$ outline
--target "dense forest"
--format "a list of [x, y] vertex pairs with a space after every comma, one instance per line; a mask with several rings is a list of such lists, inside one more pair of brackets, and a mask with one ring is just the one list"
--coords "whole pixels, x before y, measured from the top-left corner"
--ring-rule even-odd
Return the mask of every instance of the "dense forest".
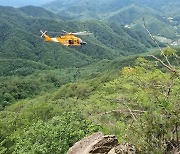
[[[156, 21], [161, 21], [160, 28], [162, 23], [166, 25], [165, 36], [169, 35], [171, 39], [178, 39], [177, 35], [178, 31], [168, 30], [172, 25], [161, 19], [161, 14], [165, 12], [163, 8], [169, 7], [163, 5], [159, 13], [153, 4], [148, 4], [149, 0], [142, 3], [138, 0], [132, 6], [130, 1], [122, 1], [118, 6], [116, 0], [114, 0], [111, 7], [105, 9], [101, 8], [101, 4], [100, 0], [94, 8], [97, 16], [91, 15], [97, 19], [89, 17], [92, 8], [88, 1], [78, 3], [76, 7], [71, 4], [76, 0], [67, 1], [59, 0], [40, 7], [29, 6], [18, 8], [0, 6], [0, 117], [0, 153], [5, 154], [18, 153], [43, 154], [56, 153], [65, 154], [71, 146], [78, 141], [94, 132], [100, 131], [106, 134], [115, 134], [118, 138], [119, 142], [123, 143], [127, 142], [134, 145], [137, 149], [138, 153], [167, 154], [180, 151], [180, 134], [179, 130], [180, 122], [180, 92], [180, 64], [180, 46], [173, 47], [167, 44], [155, 41], [151, 38], [160, 31], [154, 32], [149, 26], [148, 21], [146, 29], [139, 25], [135, 28], [126, 28], [122, 25], [135, 22], [137, 15], [131, 16], [132, 11], [139, 12], [138, 18], [142, 18], [142, 6], [147, 5], [156, 12], [150, 14], [149, 21]], [[87, 42], [87, 46], [77, 47], [66, 47], [59, 44], [45, 42], [40, 36], [40, 29], [47, 30], [49, 35], [55, 36], [52, 31], [58, 32], [64, 30], [69, 32], [84, 31], [90, 31], [94, 35], [84, 36], [81, 38]], [[172, 11], [178, 20], [178, 7]], [[63, 4], [59, 11], [53, 4]], [[69, 14], [70, 7], [74, 7], [75, 13]], [[109, 5], [109, 0], [104, 0], [104, 6]], [[105, 13], [110, 12], [108, 16], [101, 18], [103, 13]], [[75, 8], [82, 3], [82, 10]], [[46, 6], [53, 12], [45, 10]], [[60, 12], [65, 12], [67, 16], [62, 15]], [[167, 8], [166, 14], [171, 11]], [[152, 34], [146, 33], [148, 29]], [[115, 6], [122, 9], [117, 10]], [[173, 4], [178, 2], [173, 0]], [[72, 14], [76, 16], [72, 18]]]
[[[124, 67], [120, 69], [115, 68], [108, 71], [105, 70], [90, 79], [86, 78], [78, 78], [76, 81], [70, 82], [61, 86], [62, 79], [57, 75], [52, 72], [47, 76], [43, 76], [42, 72], [38, 77], [36, 74], [36, 80], [26, 78], [21, 81], [16, 80], [13, 84], [9, 84], [6, 80], [3, 85], [6, 83], [6, 87], [13, 91], [7, 91], [4, 96], [6, 101], [15, 95], [16, 100], [12, 105], [8, 106], [0, 112], [1, 120], [1, 153], [12, 153], [13, 151], [17, 153], [65, 153], [74, 143], [90, 133], [97, 131], [101, 131], [108, 133], [116, 134], [121, 142], [129, 142], [135, 145], [141, 153], [146, 153], [151, 150], [154, 153], [162, 153], [167, 150], [164, 142], [175, 144], [178, 140], [179, 132], [177, 131], [171, 132], [179, 126], [179, 120], [180, 116], [179, 111], [179, 96], [180, 85], [179, 74], [169, 72], [162, 67], [158, 68], [153, 60], [147, 60], [143, 58], [137, 58], [130, 67]], [[37, 93], [45, 88], [47, 90], [35, 97], [31, 95]], [[82, 76], [84, 72], [80, 69], [79, 76]], [[30, 97], [25, 99], [19, 97], [26, 97]], [[108, 64], [113, 66], [113, 63]], [[105, 67], [108, 67], [107, 63]], [[46, 86], [48, 87], [48, 92]]]
[[[177, 19], [179, 16], [180, 7], [180, 3], [176, 0], [120, 0], [122, 1], [116, 0], [103, 0], [103, 2], [100, 0], [93, 1], [87, 0], [82, 1], [76, 0], [67, 1], [61, 0], [56, 0], [54, 1], [43, 5], [43, 7], [54, 12], [55, 13], [63, 17], [73, 18], [72, 19], [76, 18], [79, 20], [96, 19], [111, 22], [115, 22], [123, 26], [127, 25], [134, 29], [139, 29], [143, 18], [144, 17], [149, 30], [155, 35], [160, 35], [169, 38], [174, 39], [178, 37], [176, 32], [180, 30], [179, 21]], [[169, 20], [169, 17], [173, 19], [174, 20]]]

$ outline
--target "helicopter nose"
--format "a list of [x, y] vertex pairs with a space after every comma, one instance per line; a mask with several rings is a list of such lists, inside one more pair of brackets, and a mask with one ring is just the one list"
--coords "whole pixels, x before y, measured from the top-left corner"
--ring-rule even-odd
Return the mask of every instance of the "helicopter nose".
[[88, 42], [83, 41], [79, 44], [84, 45], [88, 44], [86, 43]]

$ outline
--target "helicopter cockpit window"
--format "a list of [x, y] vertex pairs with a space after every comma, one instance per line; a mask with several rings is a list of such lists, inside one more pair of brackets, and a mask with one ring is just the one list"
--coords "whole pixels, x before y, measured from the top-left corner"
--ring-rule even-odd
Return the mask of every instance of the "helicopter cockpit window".
[[69, 44], [74, 44], [74, 41], [73, 40], [69, 40]]

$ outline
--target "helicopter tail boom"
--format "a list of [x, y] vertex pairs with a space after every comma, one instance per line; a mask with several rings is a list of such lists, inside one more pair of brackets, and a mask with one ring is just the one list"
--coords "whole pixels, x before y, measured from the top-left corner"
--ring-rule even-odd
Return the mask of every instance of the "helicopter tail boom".
[[57, 42], [59, 41], [55, 38], [53, 38], [49, 37], [46, 33], [48, 32], [47, 31], [43, 32], [44, 31], [40, 30], [41, 34], [42, 34], [41, 37], [44, 37], [46, 42]]

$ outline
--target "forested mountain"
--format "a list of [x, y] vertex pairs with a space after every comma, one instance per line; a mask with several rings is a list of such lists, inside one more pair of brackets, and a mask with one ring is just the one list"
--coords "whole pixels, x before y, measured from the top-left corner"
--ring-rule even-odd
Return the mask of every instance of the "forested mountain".
[[[52, 12], [46, 10], [40, 7], [28, 6], [17, 8], [0, 6], [0, 154], [7, 154], [15, 153], [19, 154], [30, 153], [34, 154], [38, 153], [47, 154], [52, 153], [65, 154], [70, 147], [79, 140], [94, 132], [101, 131], [105, 134], [115, 134], [118, 138], [119, 142], [135, 146], [138, 154], [148, 153], [159, 154], [179, 152], [179, 142], [180, 134], [179, 130], [180, 108], [179, 100], [180, 82], [180, 48], [169, 46], [156, 42], [160, 45], [161, 51], [157, 49], [154, 43], [143, 27], [137, 24], [144, 17], [149, 30], [155, 35], [161, 32], [162, 35], [167, 35], [174, 40], [178, 38], [174, 30], [170, 30], [175, 21], [179, 22], [178, 7], [179, 1], [157, 0], [151, 5], [150, 0], [98, 0], [94, 1], [84, 0], [59, 0], [48, 4], [44, 8], [49, 8]], [[56, 36], [55, 32], [65, 30], [69, 32], [86, 31], [92, 32], [92, 35], [86, 36], [82, 36], [82, 39], [87, 42], [87, 45], [80, 47], [67, 47], [54, 43], [44, 42], [44, 38], [40, 37], [40, 30], [48, 30], [47, 34], [51, 36]], [[173, 13], [175, 18], [166, 19], [169, 13]], [[173, 3], [173, 10], [167, 7]], [[163, 12], [168, 9], [167, 15]], [[144, 7], [146, 11], [144, 14]]]
[[[10, 7], [4, 7], [0, 6], [0, 32], [2, 37], [0, 39], [0, 74], [2, 81], [4, 90], [1, 93], [1, 101], [4, 105], [14, 100], [24, 98], [38, 94], [42, 91], [46, 91], [48, 89], [44, 85], [45, 81], [51, 87], [63, 84], [75, 79], [79, 68], [86, 66], [104, 59], [109, 60], [126, 55], [131, 55], [145, 52], [154, 45], [152, 40], [148, 37], [146, 33], [142, 32], [125, 29], [117, 24], [105, 23], [94, 20], [90, 20], [84, 22], [61, 19], [59, 16], [39, 7], [28, 6], [17, 9]], [[82, 37], [88, 44], [80, 48], [78, 47], [65, 47], [59, 44], [53, 43], [45, 43], [43, 38], [40, 38], [39, 30], [58, 31], [64, 29], [71, 32], [87, 30], [94, 34], [91, 36]], [[40, 78], [33, 81], [32, 79], [35, 77], [34, 73], [47, 70], [46, 74], [42, 73], [39, 74]], [[52, 72], [64, 72], [60, 75], [54, 75], [57, 77], [53, 77], [50, 70], [54, 70], [59, 68], [60, 70]], [[25, 88], [23, 84], [34, 90], [29, 90], [23, 93], [21, 92]], [[19, 94], [5, 95], [14, 89]], [[19, 81], [19, 77], [11, 77], [13, 75], [23, 76]], [[58, 82], [55, 84], [51, 84], [52, 80]], [[7, 84], [10, 80], [12, 87]], [[104, 69], [102, 66], [98, 69]], [[100, 65], [104, 65], [103, 61]], [[5, 79], [4, 76], [9, 77]], [[53, 79], [48, 80], [49, 77]], [[32, 86], [36, 84], [39, 86]]]
[[[115, 134], [121, 142], [127, 142], [135, 145], [139, 153], [157, 153], [164, 154], [165, 151], [172, 152], [172, 148], [168, 148], [173, 143], [174, 150], [178, 150], [177, 143], [179, 134], [175, 129], [176, 137], [174, 133], [171, 141], [172, 129], [179, 126], [179, 94], [180, 86], [179, 78], [176, 74], [158, 69], [153, 61], [150, 61], [143, 58], [138, 58], [137, 60], [129, 59], [125, 59], [132, 62], [131, 67], [124, 67], [122, 70], [110, 68], [104, 72], [90, 79], [76, 81], [76, 83], [69, 83], [62, 86], [58, 85], [58, 82], [63, 80], [56, 80], [55, 76], [51, 71], [51, 76], [47, 77], [52, 83], [57, 84], [56, 91], [52, 91], [30, 99], [24, 99], [6, 107], [6, 109], [0, 112], [0, 132], [1, 136], [0, 141], [1, 145], [0, 150], [1, 153], [10, 153], [14, 152], [21, 153], [66, 153], [69, 147], [82, 138], [93, 132], [100, 131], [109, 134]], [[18, 94], [26, 93], [26, 90], [32, 93], [32, 89], [38, 90], [39, 86], [36, 82], [31, 80], [31, 87], [27, 90], [28, 85], [21, 84], [22, 91]], [[167, 90], [171, 82], [171, 87], [172, 93], [167, 94]], [[103, 65], [106, 67], [107, 60]], [[40, 76], [36, 74], [36, 78], [39, 78]], [[118, 65], [118, 61], [113, 61]], [[169, 141], [165, 145], [164, 141]], [[91, 68], [85, 68], [87, 71]], [[17, 91], [13, 90], [11, 94]], [[177, 48], [178, 54], [180, 50]]]
[[27, 0], [29, 1], [21, 0], [0, 0], [0, 5], [8, 6], [19, 7], [30, 5], [37, 5], [35, 6], [41, 5], [47, 3], [51, 1], [54, 1], [52, 0]]
[[33, 17], [46, 18], [44, 19], [58, 20], [58, 19], [61, 20], [60, 16], [54, 14], [40, 7], [28, 6], [24, 6], [26, 7], [22, 7], [18, 9], [20, 10], [27, 15]]
[[[180, 3], [178, 0], [143, 0], [145, 1], [139, 0], [120, 0], [122, 1], [114, 0], [106, 0], [102, 1], [98, 0], [97, 1], [83, 0], [82, 1], [74, 0], [67, 1], [63, 0], [55, 0], [52, 2], [48, 3], [43, 6], [46, 7], [46, 8], [56, 12], [61, 11], [67, 12], [70, 11], [73, 13], [78, 14], [85, 12], [91, 12], [98, 15], [94, 17], [97, 17], [99, 14], [104, 13], [111, 13], [120, 9], [124, 8], [133, 4], [141, 7], [145, 7], [150, 8], [164, 14], [169, 15], [178, 15], [178, 14]], [[79, 6], [79, 10], [78, 8]]]
[[[146, 1], [138, 0], [124, 0], [120, 1], [116, 0], [111, 0], [99, 1], [101, 0], [93, 1], [88, 0], [82, 1], [78, 1], [74, 0], [70, 1], [57, 0], [43, 6], [45, 8], [54, 12], [62, 16], [74, 18], [83, 20], [92, 19], [106, 20], [116, 22], [122, 25], [130, 25], [131, 28], [135, 27], [141, 24], [144, 17], [145, 21], [150, 31], [155, 35], [159, 35], [170, 38], [176, 38], [177, 36], [176, 32], [179, 32], [179, 23], [177, 19], [180, 13], [180, 1], [176, 0], [159, 0], [161, 1], [153, 0], [144, 0]], [[169, 22], [168, 17], [174, 18], [175, 19]]]
[[[45, 65], [53, 67], [60, 68], [75, 66], [77, 67], [89, 64], [96, 59], [104, 59], [102, 58], [111, 59], [117, 56], [128, 55], [137, 53], [141, 53], [147, 51], [147, 47], [151, 47], [153, 44], [152, 42], [145, 33], [139, 33], [135, 31], [131, 31], [127, 32], [127, 30], [123, 28], [118, 25], [102, 23], [94, 20], [90, 21], [83, 22], [73, 21], [67, 21], [61, 20], [61, 18], [41, 8], [29, 6], [20, 9], [16, 9], [9, 7], [0, 7], [1, 34], [0, 43], [0, 54], [1, 60], [17, 59], [33, 61]], [[59, 44], [48, 43], [44, 43], [43, 39], [40, 38], [40, 29], [44, 30], [53, 31], [59, 31], [63, 29], [70, 31], [78, 31], [87, 30], [92, 32], [94, 34], [91, 36], [83, 37], [88, 43], [88, 45], [84, 47], [80, 48], [68, 48], [63, 46]]]

